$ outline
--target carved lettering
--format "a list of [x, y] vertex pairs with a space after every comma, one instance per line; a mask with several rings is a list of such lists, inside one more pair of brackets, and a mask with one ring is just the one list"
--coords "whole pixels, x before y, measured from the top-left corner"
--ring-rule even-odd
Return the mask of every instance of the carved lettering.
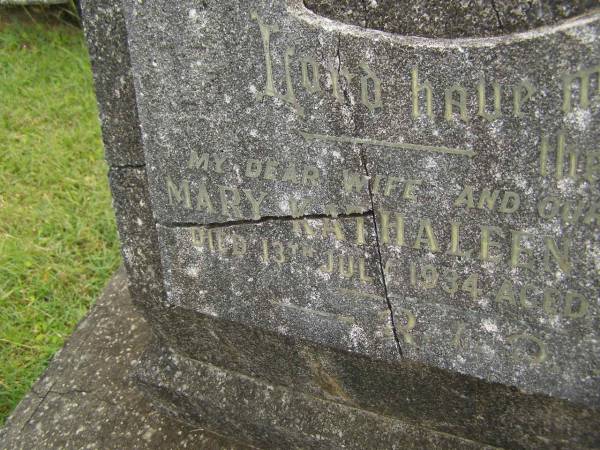
[[[369, 110], [372, 114], [377, 109], [382, 107], [381, 94], [381, 81], [371, 69], [367, 63], [360, 63], [360, 68], [364, 71], [364, 75], [361, 75], [360, 83], [361, 85], [361, 101]], [[368, 92], [373, 91], [373, 96]]]
[[465, 122], [469, 121], [467, 106], [467, 93], [464, 87], [456, 84], [445, 90], [445, 119], [448, 121], [454, 121], [454, 111], [457, 107], [460, 119]]
[[313, 57], [305, 56], [301, 59], [301, 63], [302, 83], [304, 88], [310, 93], [316, 93], [321, 91], [320, 79], [319, 66]]
[[419, 81], [418, 69], [414, 67], [411, 71], [411, 84], [412, 106], [412, 117], [416, 119], [422, 116], [420, 105], [420, 94], [423, 93], [425, 102], [425, 113], [430, 119], [433, 118], [432, 86], [430, 82], [426, 81], [421, 84]]
[[571, 73], [568, 73], [563, 76], [563, 104], [562, 108], [565, 113], [570, 113], [573, 109], [572, 100], [573, 96], [574, 86], [577, 83], [579, 98], [579, 107], [583, 109], [588, 109], [590, 106], [590, 79], [592, 75], [595, 75], [597, 79], [597, 88], [600, 92], [600, 65], [597, 65]]
[[492, 121], [498, 119], [502, 115], [501, 108], [501, 89], [500, 84], [494, 81], [492, 84], [493, 94], [492, 96], [493, 100], [493, 112], [487, 112], [486, 89], [486, 83], [484, 78], [482, 77], [477, 85], [478, 97], [478, 115], [491, 122]]

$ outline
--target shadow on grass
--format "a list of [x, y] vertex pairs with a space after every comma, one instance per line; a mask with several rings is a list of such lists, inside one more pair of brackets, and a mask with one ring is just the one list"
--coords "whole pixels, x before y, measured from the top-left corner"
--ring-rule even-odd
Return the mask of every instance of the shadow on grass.
[[52, 5], [0, 5], [0, 26], [10, 23], [31, 24], [43, 24], [46, 26], [59, 26], [70, 25], [81, 29], [79, 2], [74, 0], [69, 0], [65, 3]]

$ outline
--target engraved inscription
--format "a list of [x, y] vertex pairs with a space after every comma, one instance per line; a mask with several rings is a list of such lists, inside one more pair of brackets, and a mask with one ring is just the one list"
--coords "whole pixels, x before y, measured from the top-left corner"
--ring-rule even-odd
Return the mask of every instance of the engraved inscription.
[[[251, 11], [249, 36], [258, 46], [260, 58], [246, 101], [286, 115], [286, 124], [273, 132], [286, 137], [277, 144], [310, 150], [311, 157], [284, 158], [279, 151], [268, 152], [269, 140], [250, 131], [241, 157], [201, 145], [188, 149], [180, 164], [186, 171], [163, 174], [162, 188], [172, 209], [199, 212], [206, 225], [189, 227], [191, 246], [200, 255], [220, 261], [244, 261], [276, 275], [306, 269], [348, 302], [372, 302], [389, 307], [399, 346], [419, 352], [437, 344], [462, 355], [490, 353], [489, 347], [500, 348], [504, 356], [532, 368], [547, 367], [556, 357], [554, 335], [590, 329], [598, 322], [598, 303], [590, 286], [591, 263], [598, 251], [589, 238], [600, 225], [600, 149], [586, 141], [600, 97], [600, 66], [590, 59], [549, 78], [518, 68], [503, 77], [486, 65], [471, 66], [469, 74], [445, 66], [446, 77], [439, 77], [428, 64], [413, 60], [390, 74], [373, 54], [332, 55], [287, 38], [286, 27]], [[276, 297], [270, 305], [309, 316], [313, 314], [355, 327], [359, 318], [328, 312], [323, 304], [312, 307]], [[273, 235], [239, 231], [223, 224], [259, 227], [268, 220], [283, 220], [285, 232]], [[426, 309], [446, 305], [454, 315], [445, 321], [444, 343], [427, 331], [432, 322], [446, 320]], [[327, 116], [343, 115], [342, 125], [318, 126], [327, 105]], [[391, 125], [374, 126], [381, 117]]]

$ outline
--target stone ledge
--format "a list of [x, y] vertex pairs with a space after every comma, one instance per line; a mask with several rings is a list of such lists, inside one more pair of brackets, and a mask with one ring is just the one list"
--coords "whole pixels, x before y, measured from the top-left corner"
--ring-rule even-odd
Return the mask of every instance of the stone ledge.
[[[209, 364], [183, 359], [194, 365], [198, 372], [194, 380], [189, 380], [197, 390], [197, 395], [190, 395], [196, 405], [205, 412], [201, 417], [185, 416], [186, 420], [197, 425], [188, 425], [162, 412], [170, 410], [164, 398], [153, 406], [134, 380], [135, 371], [140, 378], [140, 361], [145, 348], [154, 353], [160, 348], [151, 344], [153, 336], [146, 322], [132, 305], [124, 269], [119, 269], [89, 314], [79, 325], [63, 349], [56, 354], [46, 371], [15, 410], [0, 433], [0, 450], [17, 449], [84, 449], [91, 448], [114, 449], [177, 449], [192, 448], [215, 449], [248, 449], [254, 446], [234, 441], [202, 428], [206, 424], [212, 429], [269, 448], [295, 447], [328, 448], [336, 447], [363, 448], [376, 441], [390, 448], [491, 448], [484, 445], [331, 402], [320, 400], [278, 387], [271, 387], [259, 381]], [[145, 379], [146, 388], [152, 391], [159, 389], [150, 379]], [[149, 358], [141, 372], [153, 371]], [[228, 381], [226, 390], [216, 388], [224, 380]], [[174, 356], [164, 348], [165, 359]], [[176, 379], [161, 381], [170, 384]]]
[[158, 412], [132, 382], [131, 374], [151, 336], [151, 331], [144, 320], [131, 304], [125, 271], [121, 268], [113, 277], [90, 313], [80, 324], [63, 349], [56, 354], [46, 371], [15, 410], [0, 433], [0, 449], [84, 449], [91, 448], [114, 449], [179, 449], [192, 448], [215, 449], [245, 449], [249, 447], [179, 422]]

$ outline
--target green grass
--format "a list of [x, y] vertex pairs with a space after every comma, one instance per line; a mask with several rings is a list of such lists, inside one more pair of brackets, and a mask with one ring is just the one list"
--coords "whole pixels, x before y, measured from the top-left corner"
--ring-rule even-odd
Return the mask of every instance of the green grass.
[[90, 68], [81, 31], [71, 25], [9, 19], [0, 9], [0, 425], [43, 371], [49, 359], [62, 345], [120, 262], [116, 232], [108, 187]]

